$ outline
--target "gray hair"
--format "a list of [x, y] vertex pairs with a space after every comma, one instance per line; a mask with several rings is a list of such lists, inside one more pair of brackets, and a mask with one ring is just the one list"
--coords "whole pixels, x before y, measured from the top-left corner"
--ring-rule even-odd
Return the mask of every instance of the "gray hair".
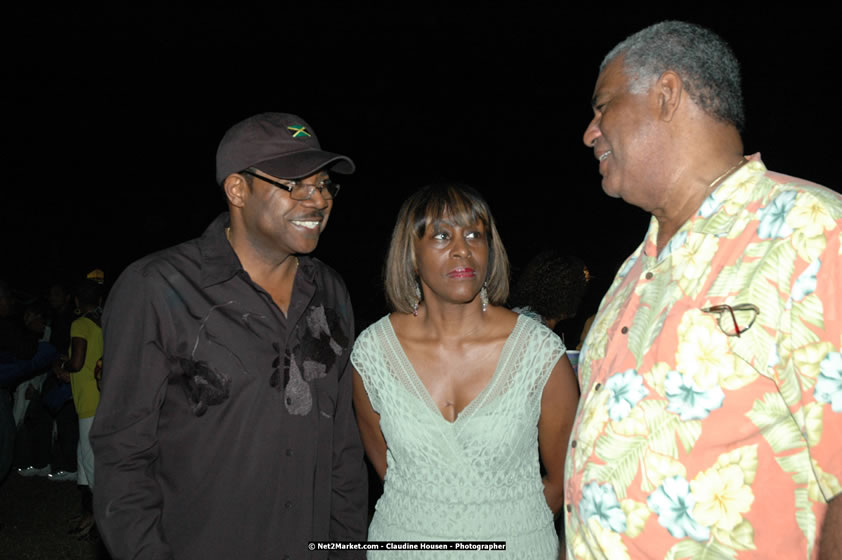
[[678, 21], [665, 21], [650, 26], [630, 36], [616, 46], [607, 54], [600, 67], [600, 72], [618, 56], [623, 56], [623, 68], [630, 81], [630, 90], [634, 93], [644, 93], [666, 70], [672, 70], [681, 77], [684, 88], [695, 103], [712, 118], [732, 124], [741, 132], [745, 123], [739, 64], [732, 50], [724, 40], [712, 31], [697, 25]]

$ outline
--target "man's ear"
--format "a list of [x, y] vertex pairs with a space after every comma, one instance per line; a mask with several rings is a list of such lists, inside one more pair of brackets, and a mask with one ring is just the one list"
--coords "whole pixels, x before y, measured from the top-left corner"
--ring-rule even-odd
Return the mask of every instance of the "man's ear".
[[238, 173], [234, 173], [227, 176], [223, 184], [223, 189], [226, 197], [230, 205], [239, 208], [243, 207], [249, 190], [248, 184], [244, 176]]
[[680, 106], [684, 97], [683, 82], [679, 75], [671, 70], [666, 70], [657, 81], [653, 89], [656, 96], [660, 118], [667, 122], [672, 120]]

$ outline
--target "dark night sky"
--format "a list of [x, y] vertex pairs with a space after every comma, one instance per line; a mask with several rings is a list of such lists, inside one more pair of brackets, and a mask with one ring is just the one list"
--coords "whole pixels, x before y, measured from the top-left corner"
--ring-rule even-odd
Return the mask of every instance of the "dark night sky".
[[517, 272], [542, 247], [555, 246], [586, 259], [599, 280], [594, 290], [602, 291], [621, 261], [639, 243], [649, 219], [643, 212], [602, 194], [596, 162], [580, 140], [590, 116], [590, 97], [601, 57], [619, 40], [650, 23], [676, 17], [710, 26], [729, 41], [743, 65], [748, 124], [744, 138], [747, 152], [761, 151], [768, 167], [840, 189], [842, 182], [834, 157], [840, 125], [837, 77], [840, 43], [836, 24], [818, 14], [764, 8], [762, 13], [722, 15], [721, 11], [561, 7], [560, 2], [511, 4], [475, 11], [454, 0], [411, 8], [375, 8], [375, 3], [310, 3], [307, 9], [282, 9], [276, 1], [248, 11], [243, 3], [206, 2], [201, 10], [170, 5], [158, 11], [146, 3], [135, 8], [8, 9], [7, 60], [13, 79], [7, 82], [7, 165], [11, 168], [2, 211], [2, 275], [22, 290], [45, 283], [52, 274], [76, 275], [99, 265], [112, 282], [125, 265], [147, 253], [196, 236], [224, 206], [214, 180], [215, 145], [227, 127], [250, 114], [268, 110], [298, 113], [315, 128], [325, 148], [352, 156], [359, 172], [347, 180], [316, 254], [344, 274], [363, 323], [378, 317], [384, 310], [378, 284], [383, 256], [399, 204], [412, 189], [433, 180], [456, 179], [476, 186], [488, 197]]

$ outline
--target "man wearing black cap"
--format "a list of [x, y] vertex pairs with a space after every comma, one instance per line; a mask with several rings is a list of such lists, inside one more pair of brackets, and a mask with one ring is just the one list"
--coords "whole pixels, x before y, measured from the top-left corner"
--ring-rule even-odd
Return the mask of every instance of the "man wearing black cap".
[[308, 254], [315, 249], [340, 188], [326, 172], [353, 173], [355, 164], [347, 157], [322, 151], [313, 131], [299, 116], [266, 112], [236, 124], [224, 135], [217, 152], [217, 177], [230, 207], [199, 238], [149, 256], [129, 266], [112, 289], [103, 320], [105, 343], [102, 398], [91, 434], [96, 460], [95, 508], [98, 527], [114, 558], [250, 558], [328, 558], [328, 552], [308, 550], [310, 540], [364, 540], [366, 521], [366, 474], [362, 449], [351, 406], [351, 382], [348, 359], [354, 335], [352, 309], [344, 283], [335, 271]]

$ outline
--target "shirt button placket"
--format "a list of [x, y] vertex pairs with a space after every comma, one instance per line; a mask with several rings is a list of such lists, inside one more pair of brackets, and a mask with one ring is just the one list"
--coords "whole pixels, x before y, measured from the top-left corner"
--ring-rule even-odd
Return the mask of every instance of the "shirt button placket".
[[276, 354], [278, 354], [273, 360], [271, 364], [272, 370], [273, 372], [271, 377], [270, 386], [277, 387], [281, 382], [281, 373], [279, 368], [280, 364], [280, 353], [279, 355], [280, 348], [279, 344], [276, 342], [271, 345]]

